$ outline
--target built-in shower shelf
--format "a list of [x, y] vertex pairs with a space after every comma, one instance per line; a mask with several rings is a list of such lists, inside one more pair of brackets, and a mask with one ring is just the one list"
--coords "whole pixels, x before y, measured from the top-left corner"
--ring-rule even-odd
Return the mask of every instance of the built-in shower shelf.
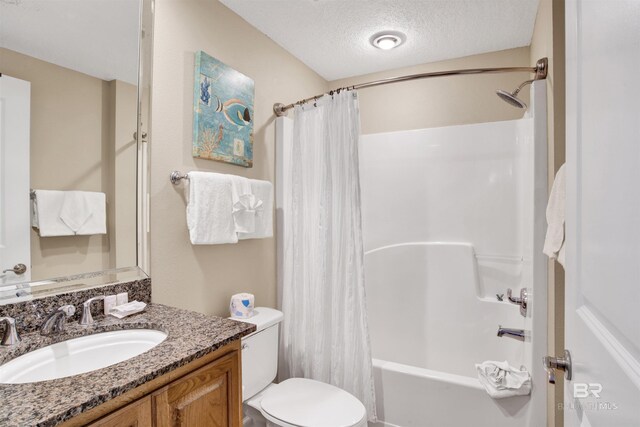
[[475, 254], [475, 256], [478, 261], [482, 261], [484, 260], [488, 261], [509, 262], [520, 262], [524, 261], [524, 257], [521, 255], [510, 255], [488, 254]]

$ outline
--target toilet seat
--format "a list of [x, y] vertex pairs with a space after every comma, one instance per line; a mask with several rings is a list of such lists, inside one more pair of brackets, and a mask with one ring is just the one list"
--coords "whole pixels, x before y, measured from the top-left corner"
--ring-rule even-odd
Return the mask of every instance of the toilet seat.
[[264, 416], [272, 422], [285, 427], [345, 427], [366, 426], [366, 410], [363, 404], [356, 398], [344, 390], [328, 384], [313, 380], [301, 378], [292, 378], [269, 388], [265, 393], [260, 402], [261, 410]]

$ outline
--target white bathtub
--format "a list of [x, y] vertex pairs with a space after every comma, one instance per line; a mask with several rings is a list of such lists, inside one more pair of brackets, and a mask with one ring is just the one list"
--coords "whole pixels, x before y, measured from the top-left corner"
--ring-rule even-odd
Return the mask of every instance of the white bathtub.
[[380, 422], [369, 426], [404, 427], [503, 427], [520, 427], [526, 425], [525, 421], [529, 396], [523, 396], [494, 401], [488, 397], [476, 379], [377, 359], [373, 359], [378, 415]]
[[496, 336], [498, 325], [514, 328], [525, 328], [525, 319], [520, 316], [518, 307], [506, 302], [498, 302], [496, 297], [483, 296], [482, 284], [479, 278], [475, 253], [471, 245], [463, 243], [426, 243], [422, 242], [388, 246], [367, 252], [365, 262], [370, 333], [372, 347], [378, 416], [381, 421], [377, 426], [462, 427], [518, 427], [527, 425], [529, 396], [493, 400], [486, 393], [477, 379], [474, 364], [487, 360], [506, 360], [514, 366], [525, 365], [525, 343], [508, 338]]

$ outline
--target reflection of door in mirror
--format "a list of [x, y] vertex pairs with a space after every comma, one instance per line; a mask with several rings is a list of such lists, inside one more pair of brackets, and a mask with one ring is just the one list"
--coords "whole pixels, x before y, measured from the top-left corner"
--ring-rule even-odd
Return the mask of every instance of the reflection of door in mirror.
[[[0, 284], [28, 281], [31, 275], [30, 242], [29, 227], [30, 220], [29, 205], [29, 143], [30, 121], [30, 83], [1, 74], [0, 79], [0, 184], [2, 188], [0, 195], [0, 270]], [[27, 267], [26, 272], [22, 266]]]

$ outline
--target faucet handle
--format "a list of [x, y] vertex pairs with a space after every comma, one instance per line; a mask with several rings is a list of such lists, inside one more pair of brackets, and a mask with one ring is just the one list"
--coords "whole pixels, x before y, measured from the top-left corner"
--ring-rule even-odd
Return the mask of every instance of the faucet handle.
[[97, 301], [104, 300], [105, 296], [97, 296], [86, 300], [83, 304], [83, 309], [81, 318], [80, 325], [90, 325], [94, 322], [93, 318], [91, 314], [91, 302]]
[[507, 292], [507, 299], [512, 303], [520, 306], [520, 312], [523, 317], [526, 317], [527, 311], [529, 292], [527, 288], [522, 288], [520, 291], [520, 297], [512, 297], [512, 289], [508, 287]]
[[9, 346], [17, 344], [21, 341], [21, 339], [17, 331], [15, 318], [8, 317], [0, 317], [0, 323], [5, 323], [5, 328], [4, 335], [1, 342], [1, 346]]

